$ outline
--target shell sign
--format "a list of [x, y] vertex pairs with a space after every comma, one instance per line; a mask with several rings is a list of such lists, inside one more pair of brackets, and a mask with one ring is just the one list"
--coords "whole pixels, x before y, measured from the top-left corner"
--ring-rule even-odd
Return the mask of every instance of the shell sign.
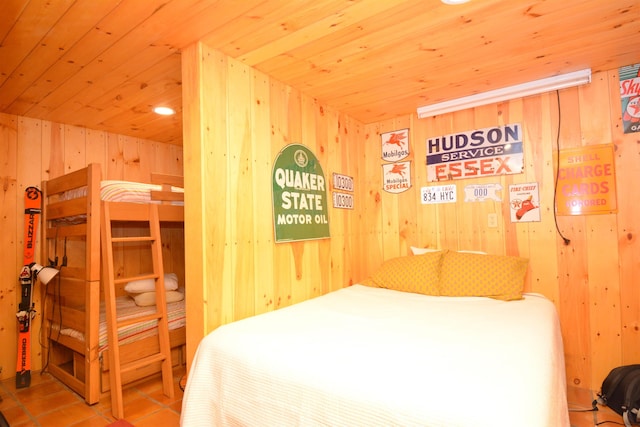
[[617, 212], [616, 183], [613, 145], [595, 145], [560, 151], [557, 188], [557, 201], [556, 210], [558, 215], [604, 214]]

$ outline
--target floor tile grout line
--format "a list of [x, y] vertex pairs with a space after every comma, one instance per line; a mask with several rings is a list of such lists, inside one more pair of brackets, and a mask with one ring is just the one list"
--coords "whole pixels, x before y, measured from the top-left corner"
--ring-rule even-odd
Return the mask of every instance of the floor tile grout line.
[[[181, 400], [182, 399], [177, 399], [172, 402], [168, 404], [163, 403], [152, 397], [152, 396], [137, 388], [136, 387], [136, 392], [143, 397], [148, 400], [156, 404], [161, 407], [159, 409], [148, 414], [146, 414], [141, 417], [136, 419], [135, 421], [140, 421], [153, 415], [163, 410], [167, 409], [172, 412], [179, 416], [180, 412], [177, 411], [172, 408], [171, 405]], [[176, 383], [179, 384], [179, 381]]]
[[[79, 403], [86, 404], [85, 400], [73, 390], [48, 372], [42, 372], [41, 375], [46, 375], [49, 377], [44, 381], [34, 385], [34, 387], [47, 382], [53, 382], [62, 387], [61, 393], [68, 393], [74, 396], [75, 402], [59, 406], [52, 410], [43, 412], [37, 416], [27, 408], [20, 398], [20, 390], [13, 391], [5, 385], [6, 380], [0, 381], [0, 389], [15, 405], [11, 407], [18, 407], [25, 415], [28, 421], [35, 427], [41, 427], [42, 425], [39, 421], [40, 418], [64, 408], [70, 407]], [[159, 409], [143, 416], [137, 419], [138, 422], [160, 411], [167, 409], [180, 416], [180, 412], [171, 407], [182, 399], [176, 399], [168, 403], [164, 403], [156, 399], [136, 386], [131, 386], [135, 393], [159, 406]], [[96, 416], [110, 423], [115, 421], [111, 413], [111, 409], [98, 404], [92, 405], [87, 405], [94, 414], [90, 418]], [[174, 378], [174, 383], [179, 384], [179, 378]], [[87, 421], [86, 420], [80, 420], [72, 425]], [[46, 399], [47, 397], [43, 396], [36, 399]]]
[[24, 405], [20, 400], [17, 395], [18, 389], [14, 393], [10, 390], [4, 385], [4, 381], [0, 381], [0, 385], [16, 404], [16, 406], [22, 410], [26, 414], [30, 421], [34, 423], [35, 427], [41, 427], [41, 425], [33, 415]]
[[[49, 376], [48, 381], [56, 383], [63, 388], [60, 392], [67, 393], [75, 398], [75, 402], [55, 407], [51, 410], [43, 412], [37, 415], [31, 412], [20, 399], [19, 392], [17, 389], [15, 393], [11, 393], [14, 400], [17, 401], [22, 409], [29, 417], [39, 427], [41, 426], [39, 419], [62, 409], [74, 406], [80, 403], [84, 404], [92, 410], [94, 414], [104, 419], [108, 422], [113, 421], [107, 417], [93, 405], [88, 405], [83, 398], [72, 389], [49, 373], [45, 371], [40, 374], [43, 375], [45, 374]], [[40, 399], [46, 399], [49, 397], [43, 397]], [[45, 383], [40, 383], [36, 385], [43, 384]]]

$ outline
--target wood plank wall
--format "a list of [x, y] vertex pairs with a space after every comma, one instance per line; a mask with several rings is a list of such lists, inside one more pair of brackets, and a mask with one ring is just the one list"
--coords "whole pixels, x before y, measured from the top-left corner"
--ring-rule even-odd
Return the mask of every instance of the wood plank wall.
[[[596, 390], [610, 367], [640, 361], [640, 292], [634, 281], [640, 273], [640, 250], [636, 222], [640, 208], [635, 201], [634, 184], [640, 173], [639, 136], [621, 134], [617, 72], [595, 73], [591, 86], [561, 91], [559, 108], [555, 93], [419, 120], [413, 115], [365, 125], [200, 44], [184, 51], [185, 123], [184, 161], [187, 192], [187, 282], [203, 284], [189, 287], [188, 351], [191, 357], [201, 336], [221, 324], [291, 304], [358, 281], [375, 269], [385, 259], [408, 253], [410, 245], [458, 249], [479, 249], [491, 253], [527, 256], [531, 259], [526, 288], [546, 295], [556, 303], [562, 324], [569, 383]], [[3, 184], [0, 229], [12, 232], [0, 235], [0, 342], [12, 347], [16, 341], [16, 284], [22, 249], [22, 192], [24, 187], [98, 161], [110, 179], [145, 179], [150, 172], [181, 173], [183, 156], [179, 147], [71, 126], [9, 115], [0, 115], [0, 178]], [[505, 189], [510, 183], [538, 181], [543, 205], [541, 223], [511, 224], [507, 203], [490, 202], [429, 206], [419, 204], [419, 187], [426, 185], [426, 139], [433, 136], [514, 122], [524, 124], [526, 173], [498, 179]], [[273, 244], [270, 179], [272, 163], [280, 149], [295, 141], [309, 146], [320, 160], [327, 177], [334, 172], [356, 177], [355, 211], [330, 210], [331, 239], [287, 244]], [[563, 148], [606, 143], [615, 144], [619, 212], [615, 214], [557, 218], [561, 230], [572, 242], [566, 247], [558, 236], [552, 214], [556, 134], [559, 110], [562, 118], [559, 146]], [[380, 133], [410, 127], [414, 188], [397, 196], [381, 191]], [[15, 351], [0, 353], [0, 380], [14, 376]], [[460, 195], [465, 184], [495, 182], [493, 179], [456, 181]], [[487, 213], [498, 214], [498, 228], [488, 228]], [[34, 339], [34, 369], [38, 369], [40, 346]], [[39, 316], [33, 326], [39, 329]]]
[[326, 177], [336, 172], [356, 177], [365, 160], [357, 150], [363, 129], [361, 124], [324, 106], [313, 99], [201, 44], [197, 44], [183, 51], [183, 118], [190, 123], [184, 128], [186, 268], [186, 283], [202, 283], [202, 287], [187, 287], [189, 360], [202, 336], [222, 324], [289, 305], [343, 287], [354, 276], [362, 276], [361, 266], [353, 261], [359, 216], [355, 211], [331, 212], [331, 239], [281, 244], [274, 244], [271, 191], [271, 177], [273, 162], [279, 151], [289, 143], [302, 143], [311, 149], [320, 161]]
[[[187, 336], [189, 362], [202, 336], [222, 324], [298, 302], [362, 280], [387, 258], [408, 254], [410, 245], [455, 249], [474, 249], [493, 253], [525, 256], [531, 260], [525, 289], [542, 293], [555, 302], [562, 324], [569, 384], [596, 390], [611, 367], [640, 360], [639, 320], [640, 294], [633, 280], [639, 273], [640, 244], [636, 236], [638, 211], [632, 189], [639, 170], [638, 136], [621, 134], [617, 72], [595, 73], [591, 86], [564, 90], [558, 95], [551, 93], [418, 121], [414, 114], [366, 126], [200, 43], [183, 51], [184, 149], [185, 154], [187, 283], [203, 283], [186, 289], [190, 315]], [[508, 123], [523, 123], [525, 147], [525, 173], [492, 179], [455, 181], [460, 196], [466, 184], [500, 182], [505, 190], [512, 183], [538, 181], [542, 203], [542, 221], [533, 223], [511, 224], [508, 202], [463, 203], [463, 196], [453, 205], [421, 205], [419, 198], [420, 187], [426, 185], [426, 138]], [[331, 236], [328, 240], [274, 244], [270, 180], [273, 162], [279, 150], [291, 142], [307, 145], [320, 160], [326, 177], [335, 172], [356, 177], [355, 211], [329, 209]], [[572, 242], [566, 247], [556, 231], [553, 215], [554, 170], [559, 111], [563, 115], [558, 148], [614, 143], [616, 150], [619, 214], [557, 218], [560, 229]], [[410, 127], [414, 187], [403, 194], [382, 192], [380, 133]], [[498, 228], [488, 228], [488, 213], [498, 214]]]
[[[91, 163], [100, 163], [104, 179], [119, 179], [148, 181], [152, 172], [182, 175], [182, 147], [68, 125], [0, 113], [0, 181], [3, 185], [0, 200], [0, 305], [0, 380], [15, 376], [17, 349], [17, 324], [15, 316], [20, 295], [17, 291], [19, 269], [22, 264], [23, 220], [23, 195], [25, 187], [34, 185], [40, 187], [42, 181], [79, 169]], [[44, 350], [37, 335], [41, 332], [41, 285], [37, 282], [34, 292], [35, 307], [38, 312], [33, 323], [32, 348], [32, 370], [35, 374], [42, 368], [41, 357]], [[162, 235], [165, 253], [178, 252], [181, 258], [171, 263], [170, 268], [177, 271], [180, 277], [184, 277], [183, 246], [185, 238], [175, 236], [184, 232], [174, 230]], [[41, 238], [38, 234], [36, 260], [44, 264], [40, 258]], [[71, 248], [68, 254], [70, 261], [75, 255]]]
[[[568, 384], [597, 391], [609, 370], [622, 364], [637, 363], [640, 358], [640, 293], [635, 279], [640, 273], [640, 245], [635, 218], [640, 214], [640, 207], [634, 202], [640, 167], [639, 134], [623, 134], [617, 70], [595, 73], [590, 85], [453, 113], [426, 119], [418, 119], [413, 115], [365, 126], [365, 137], [377, 139], [379, 133], [409, 127], [414, 157], [414, 187], [405, 193], [394, 195], [380, 192], [381, 204], [376, 210], [382, 217], [374, 224], [381, 230], [373, 235], [364, 235], [366, 248], [379, 248], [383, 258], [407, 254], [409, 245], [464, 250], [479, 250], [491, 253], [523, 256], [531, 260], [525, 290], [543, 293], [556, 304], [563, 334]], [[447, 134], [500, 125], [520, 122], [524, 129], [525, 169], [523, 174], [489, 178], [449, 181], [457, 186], [458, 201], [454, 204], [420, 205], [420, 187], [427, 185], [425, 161], [427, 139]], [[567, 246], [556, 230], [554, 211], [555, 170], [557, 150], [600, 144], [613, 144], [615, 149], [618, 214], [557, 216], [558, 228], [571, 243]], [[539, 182], [542, 221], [517, 224], [511, 222], [507, 191], [509, 184]], [[484, 184], [499, 182], [503, 188], [503, 202], [464, 203], [464, 187], [470, 184]], [[364, 180], [371, 190], [379, 186], [379, 175], [374, 172]], [[497, 213], [498, 228], [489, 228], [488, 213]], [[369, 259], [360, 253], [360, 260]]]

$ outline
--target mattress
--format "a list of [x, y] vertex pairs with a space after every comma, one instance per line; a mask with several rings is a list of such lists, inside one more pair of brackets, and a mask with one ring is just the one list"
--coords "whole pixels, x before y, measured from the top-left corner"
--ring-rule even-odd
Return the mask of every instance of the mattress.
[[558, 318], [554, 305], [540, 294], [525, 294], [522, 300], [508, 302], [478, 297], [438, 297], [355, 285], [292, 306], [222, 326], [205, 337], [199, 345], [190, 369], [181, 412], [181, 426], [301, 426], [417, 426], [556, 427], [569, 426], [563, 348]]
[[[118, 329], [118, 337], [120, 345], [127, 344], [157, 334], [156, 320], [142, 322], [122, 327]], [[136, 305], [133, 299], [129, 296], [121, 296], [116, 298], [116, 310], [119, 320], [124, 320], [153, 313], [157, 310], [155, 306], [140, 307]], [[167, 318], [169, 330], [177, 329], [185, 326], [186, 321], [185, 306], [185, 299], [181, 301], [167, 303]], [[99, 353], [102, 353], [108, 346], [106, 317], [106, 313], [104, 301], [101, 301], [100, 312], [99, 335]], [[82, 332], [69, 328], [64, 328], [60, 330], [60, 334], [70, 336], [82, 341], [86, 340]]]
[[[103, 180], [100, 184], [100, 199], [104, 201], [142, 203], [159, 203], [156, 201], [151, 201], [151, 191], [163, 191], [163, 186], [161, 185], [137, 182], [116, 180]], [[69, 200], [86, 196], [87, 191], [87, 187], [85, 186], [61, 193], [60, 200]], [[168, 188], [171, 192], [184, 193], [184, 188], [172, 186]], [[184, 204], [177, 200], [176, 204]]]
[[[151, 201], [151, 191], [162, 191], [163, 187], [159, 185], [135, 182], [125, 181], [106, 180], [101, 182], [101, 200], [106, 201], [122, 202], [145, 203], [160, 203], [157, 201]], [[184, 193], [184, 189], [177, 187], [169, 187], [172, 192]], [[183, 205], [183, 202], [175, 202], [173, 203]]]
[[[160, 204], [164, 202], [158, 200], [152, 200], [152, 191], [169, 191], [177, 193], [184, 193], [184, 189], [180, 187], [171, 186], [166, 189], [161, 185], [152, 184], [128, 181], [112, 180], [103, 180], [100, 184], [100, 200], [104, 201], [115, 202], [143, 203]], [[52, 222], [53, 225], [65, 226], [83, 223], [86, 222], [86, 214], [72, 215], [59, 218], [55, 218]], [[77, 198], [86, 196], [88, 187], [84, 186], [60, 193], [59, 201], [73, 200]], [[179, 200], [167, 202], [168, 204], [178, 206], [183, 206], [184, 202]]]

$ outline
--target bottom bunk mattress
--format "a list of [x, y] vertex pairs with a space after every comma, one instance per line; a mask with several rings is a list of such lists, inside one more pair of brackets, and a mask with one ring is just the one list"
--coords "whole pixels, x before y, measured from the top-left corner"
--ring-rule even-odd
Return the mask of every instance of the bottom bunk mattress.
[[241, 425], [246, 426], [323, 425], [340, 426], [485, 426], [556, 427], [569, 426], [562, 338], [555, 306], [540, 294], [525, 294], [522, 300], [508, 302], [479, 297], [437, 297], [355, 285], [295, 305], [222, 326], [205, 337], [199, 345], [191, 367], [183, 400], [181, 422], [183, 426]]
[[[142, 339], [157, 334], [157, 322], [153, 320], [129, 325], [119, 328], [118, 333], [118, 338], [120, 345], [128, 344]], [[132, 297], [125, 295], [116, 298], [116, 309], [118, 320], [122, 320], [152, 314], [156, 312], [156, 305], [148, 306], [138, 306]], [[181, 301], [167, 303], [167, 313], [168, 329], [172, 330], [184, 327], [186, 322], [185, 301], [183, 298]], [[99, 341], [99, 355], [108, 348], [106, 313], [104, 301], [101, 301], [100, 306]], [[66, 335], [84, 341], [84, 333], [70, 328], [64, 328], [60, 330], [60, 335]]]

